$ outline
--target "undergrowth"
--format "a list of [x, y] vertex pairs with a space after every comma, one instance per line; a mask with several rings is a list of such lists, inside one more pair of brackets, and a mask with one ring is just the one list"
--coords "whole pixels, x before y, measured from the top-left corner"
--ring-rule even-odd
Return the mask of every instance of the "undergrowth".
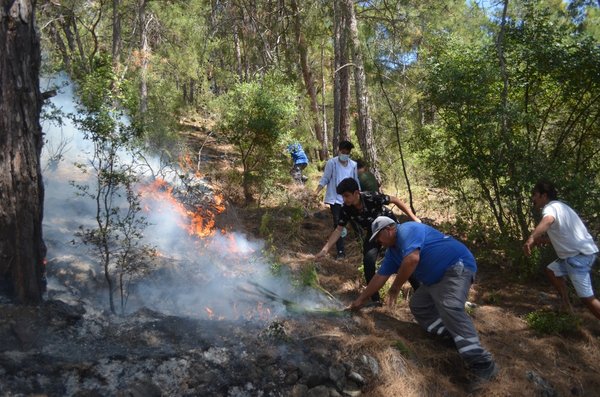
[[540, 310], [529, 313], [525, 317], [525, 319], [530, 328], [541, 334], [556, 335], [565, 335], [572, 334], [578, 330], [581, 321], [574, 315], [566, 313], [561, 313], [545, 310]]

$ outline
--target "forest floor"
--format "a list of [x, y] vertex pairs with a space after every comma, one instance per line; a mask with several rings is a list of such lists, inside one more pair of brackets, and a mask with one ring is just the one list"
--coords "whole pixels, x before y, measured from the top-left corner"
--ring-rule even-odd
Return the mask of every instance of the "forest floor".
[[[475, 254], [480, 268], [468, 299], [477, 306], [469, 310], [484, 346], [493, 354], [500, 368], [497, 379], [487, 384], [478, 394], [488, 396], [600, 396], [600, 323], [578, 302], [574, 308], [581, 325], [567, 335], [543, 335], [532, 330], [525, 321], [526, 314], [542, 309], [555, 310], [559, 302], [549, 282], [544, 278], [542, 270], [528, 281], [518, 280], [516, 266], [507, 262], [502, 254], [487, 247], [479, 241], [466, 241], [459, 236]], [[329, 209], [318, 201], [312, 193], [320, 175], [311, 175], [306, 186], [286, 185], [282, 189], [285, 193], [273, 200], [263, 199], [260, 205], [238, 206], [241, 193], [226, 179], [235, 154], [213, 134], [209, 136], [196, 120], [187, 120], [184, 133], [189, 139], [190, 147], [202, 149], [201, 171], [221, 188], [230, 205], [219, 222], [235, 222], [249, 235], [266, 240], [281, 263], [298, 275], [315, 268], [319, 285], [346, 305], [356, 298], [364, 284], [361, 268], [361, 247], [352, 231], [346, 239], [347, 255], [344, 260], [335, 260], [330, 256], [317, 263], [312, 256], [322, 248], [332, 228]], [[405, 299], [394, 307], [370, 307], [352, 315], [357, 326], [350, 333], [324, 318], [301, 319], [294, 323], [296, 327], [312, 328], [320, 335], [325, 350], [329, 340], [336, 339], [336, 350], [341, 339], [349, 354], [363, 353], [375, 357], [381, 364], [381, 375], [369, 383], [362, 395], [379, 396], [467, 395], [467, 374], [455, 349], [432, 339], [415, 323]], [[452, 234], [447, 228], [452, 219], [436, 208], [437, 195], [415, 197], [417, 212], [424, 222]], [[400, 350], [405, 362], [399, 363], [390, 355], [390, 349]], [[410, 294], [408, 285], [403, 292]]]

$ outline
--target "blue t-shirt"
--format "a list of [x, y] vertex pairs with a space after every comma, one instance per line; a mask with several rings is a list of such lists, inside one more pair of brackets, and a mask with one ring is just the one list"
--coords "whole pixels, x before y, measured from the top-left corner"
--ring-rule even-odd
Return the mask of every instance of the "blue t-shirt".
[[427, 225], [415, 222], [407, 222], [397, 225], [396, 244], [388, 248], [378, 274], [383, 276], [387, 276], [397, 273], [403, 259], [415, 250], [420, 248], [420, 259], [413, 274], [420, 282], [426, 285], [431, 285], [440, 281], [447, 269], [461, 260], [466, 268], [476, 273], [477, 269], [475, 258], [465, 245], [451, 237], [446, 235]]
[[294, 165], [303, 164], [308, 164], [308, 159], [300, 143], [295, 143], [288, 145], [287, 149], [291, 156], [294, 163]]

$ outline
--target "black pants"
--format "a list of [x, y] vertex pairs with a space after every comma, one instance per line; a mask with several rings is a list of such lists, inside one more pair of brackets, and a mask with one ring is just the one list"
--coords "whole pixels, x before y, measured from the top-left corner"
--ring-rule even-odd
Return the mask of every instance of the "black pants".
[[[380, 251], [381, 247], [378, 243], [374, 241], [369, 241], [368, 238], [363, 240], [363, 264], [365, 280], [367, 285], [371, 280], [375, 274], [376, 270], [376, 263], [378, 255]], [[378, 292], [371, 296], [372, 301], [380, 301], [380, 296]], [[370, 234], [367, 235], [370, 237]]]
[[[332, 214], [333, 222], [333, 229], [337, 228], [342, 208], [342, 204], [330, 204], [330, 209]], [[340, 253], [344, 253], [344, 241], [345, 237], [341, 237], [337, 240], [336, 245], [336, 250], [338, 254]]]
[[[376, 263], [381, 247], [377, 242], [373, 241], [369, 241], [370, 235], [369, 233], [367, 237], [363, 241], [363, 260], [364, 274], [367, 285], [372, 279], [376, 272]], [[412, 274], [408, 281], [414, 290], [416, 291], [420, 284]], [[370, 298], [374, 301], [380, 301], [380, 296], [378, 292], [377, 292]]]

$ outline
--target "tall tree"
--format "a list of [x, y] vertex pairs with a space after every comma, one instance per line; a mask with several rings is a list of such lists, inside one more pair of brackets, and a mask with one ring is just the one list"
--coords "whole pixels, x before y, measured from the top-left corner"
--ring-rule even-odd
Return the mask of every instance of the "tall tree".
[[334, 0], [334, 103], [334, 122], [332, 144], [334, 154], [340, 141], [349, 139], [349, 111], [350, 73], [348, 59], [347, 32], [346, 23], [347, 17], [345, 8], [340, 1]]
[[[514, 2], [511, 8], [505, 1], [497, 19], [490, 20], [489, 35], [474, 31], [477, 36], [470, 41], [461, 35], [440, 32], [428, 60], [428, 76], [425, 90], [438, 115], [436, 128], [426, 127], [428, 132], [421, 137], [421, 144], [426, 150], [431, 169], [440, 183], [458, 192], [469, 211], [484, 211], [495, 220], [498, 231], [506, 237], [523, 239], [527, 234], [528, 224], [531, 220], [527, 203], [530, 187], [540, 177], [549, 177], [562, 188], [563, 197], [580, 209], [584, 216], [597, 214], [598, 203], [589, 192], [597, 190], [600, 159], [598, 150], [600, 109], [600, 54], [596, 41], [585, 32], [578, 32], [578, 27], [561, 9], [536, 2]], [[474, 205], [485, 200], [484, 206]]]
[[142, 124], [144, 116], [148, 109], [148, 74], [150, 50], [148, 31], [149, 20], [147, 16], [146, 7], [148, 0], [139, 0], [138, 9], [138, 18], [140, 34], [140, 110], [139, 108], [141, 119], [142, 117]]
[[120, 59], [122, 47], [121, 28], [121, 13], [120, 9], [122, 0], [113, 0], [112, 11], [112, 56], [113, 67], [116, 72], [119, 68]]
[[43, 197], [43, 186], [40, 164], [40, 157], [43, 141], [39, 118], [42, 99], [39, 89], [40, 48], [34, 20], [35, 0], [0, 0], [0, 177], [0, 278], [0, 282], [21, 302], [38, 303], [42, 298], [42, 284], [45, 249], [42, 237]]
[[324, 144], [328, 141], [324, 140], [322, 125], [319, 119], [319, 107], [317, 97], [317, 93], [315, 85], [315, 80], [308, 59], [308, 49], [305, 37], [302, 31], [302, 20], [297, 0], [291, 0], [290, 4], [294, 18], [295, 26], [296, 42], [298, 49], [298, 54], [304, 82], [309, 98], [311, 111], [313, 118], [313, 125], [317, 140], [322, 143], [319, 150], [319, 157], [321, 161], [327, 159], [327, 148]]
[[358, 33], [358, 29], [353, 0], [345, 0], [345, 5], [347, 18], [349, 37], [350, 37], [349, 44], [352, 56], [355, 86], [355, 91], [358, 115], [358, 123], [357, 134], [362, 153], [371, 165], [371, 170], [377, 179], [381, 181], [381, 176], [378, 167], [378, 159], [373, 137], [372, 121], [369, 108], [369, 96], [363, 59], [362, 54], [361, 45]]

